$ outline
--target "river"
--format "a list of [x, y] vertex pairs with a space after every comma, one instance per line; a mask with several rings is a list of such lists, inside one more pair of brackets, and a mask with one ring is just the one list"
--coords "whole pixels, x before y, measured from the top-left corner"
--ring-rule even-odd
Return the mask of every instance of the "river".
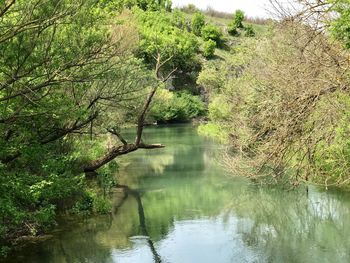
[[[15, 251], [5, 262], [65, 263], [86, 262], [103, 263], [107, 262], [134, 263], [162, 262], [166, 263], [215, 263], [240, 262], [350, 262], [350, 194], [337, 191], [325, 191], [311, 187], [307, 192], [305, 188], [289, 191], [274, 187], [258, 186], [245, 179], [228, 174], [216, 161], [223, 147], [197, 134], [196, 129], [190, 125], [179, 125], [167, 127], [154, 127], [145, 129], [145, 141], [152, 143], [163, 143], [167, 148], [154, 150], [141, 150], [120, 158], [120, 167], [117, 175], [119, 183], [129, 186], [130, 190], [128, 195], [123, 196], [121, 190], [115, 193], [115, 206], [111, 215], [86, 218], [78, 223], [63, 223], [45, 240], [31, 242]], [[125, 197], [122, 203], [120, 197]]]

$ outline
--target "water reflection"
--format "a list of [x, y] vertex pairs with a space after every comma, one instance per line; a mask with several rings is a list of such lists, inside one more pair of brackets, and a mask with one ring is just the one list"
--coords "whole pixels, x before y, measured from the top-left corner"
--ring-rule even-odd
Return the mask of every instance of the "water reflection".
[[119, 183], [127, 186], [134, 190], [121, 191], [115, 190], [115, 209], [111, 216], [91, 218], [77, 224], [68, 224], [61, 230], [53, 234], [53, 238], [48, 241], [31, 244], [16, 253], [8, 262], [168, 262], [173, 263], [220, 262], [350, 262], [350, 230], [349, 225], [350, 199], [348, 194], [334, 193], [325, 193], [313, 188], [307, 192], [303, 189], [288, 192], [277, 188], [258, 187], [243, 179], [227, 177], [222, 169], [214, 161], [218, 148], [215, 144], [198, 136], [190, 126], [147, 129], [146, 134], [152, 142], [163, 142], [168, 148], [152, 151], [140, 151], [124, 157], [121, 161], [122, 167], [118, 175]]
[[[117, 187], [123, 189], [125, 196], [128, 196], [129, 194], [134, 197], [137, 203], [137, 207], [140, 226], [142, 236], [138, 236], [130, 238], [130, 239], [135, 240], [145, 240], [149, 247], [152, 253], [154, 262], [156, 263], [160, 263], [162, 262], [161, 258], [156, 249], [147, 229], [146, 220], [144, 210], [140, 193], [138, 191], [131, 189], [127, 186], [123, 185], [120, 185]], [[125, 200], [125, 198], [122, 199]]]

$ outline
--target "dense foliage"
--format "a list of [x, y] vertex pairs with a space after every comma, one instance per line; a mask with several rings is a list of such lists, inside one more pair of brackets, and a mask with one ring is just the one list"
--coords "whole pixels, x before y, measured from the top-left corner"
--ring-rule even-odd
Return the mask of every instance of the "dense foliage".
[[205, 106], [199, 97], [193, 96], [187, 92], [180, 92], [174, 93], [164, 90], [158, 94], [158, 98], [155, 99], [155, 104], [151, 110], [150, 117], [157, 121], [159, 123], [184, 122], [187, 122], [196, 117], [199, 117], [204, 115], [206, 111]]
[[193, 15], [192, 20], [192, 31], [195, 35], [200, 36], [203, 28], [205, 24], [205, 17], [201, 12], [197, 12]]
[[340, 0], [334, 1], [329, 1], [334, 4], [333, 9], [333, 10], [339, 14], [339, 16], [336, 20], [332, 20], [331, 23], [331, 30], [334, 36], [339, 40], [343, 42], [346, 47], [346, 48], [350, 48], [350, 33], [349, 35], [350, 29], [350, 4], [348, 0]]
[[233, 18], [231, 22], [229, 23], [228, 28], [228, 33], [233, 36], [237, 36], [241, 34], [242, 30], [244, 31], [244, 35], [248, 37], [253, 37], [255, 36], [255, 32], [253, 27], [251, 24], [245, 25], [243, 22], [245, 18], [244, 12], [240, 10], [237, 10], [233, 16]]
[[[197, 81], [210, 93], [209, 117], [211, 121], [207, 124], [200, 127], [200, 132], [215, 136], [221, 140], [230, 143], [231, 147], [223, 161], [235, 174], [239, 174], [252, 178], [265, 178], [269, 183], [282, 182], [295, 185], [305, 182], [328, 186], [349, 186], [349, 180], [349, 143], [346, 135], [349, 129], [349, 65], [348, 36], [349, 14], [348, 1], [304, 1], [301, 6], [302, 12], [297, 14], [295, 19], [290, 19], [290, 14], [286, 14], [286, 19], [274, 25], [270, 30], [256, 38], [247, 38], [234, 48], [232, 53], [225, 56], [225, 61], [206, 64]], [[244, 24], [245, 36], [254, 36], [253, 30]], [[337, 12], [336, 17], [333, 12]]]
[[104, 152], [103, 137], [107, 126], [118, 126], [125, 117], [125, 112], [117, 109], [114, 105], [131, 105], [129, 101], [149, 85], [155, 82], [140, 61], [131, 55], [137, 43], [137, 32], [135, 27], [121, 23], [127, 16], [109, 12], [111, 6], [107, 5], [102, 6], [95, 1], [63, 1], [55, 2], [43, 0], [39, 1], [11, 1], [1, 12], [0, 53], [0, 113], [0, 162], [1, 187], [0, 204], [1, 242], [19, 235], [33, 235], [54, 224], [56, 210], [68, 207], [83, 196], [86, 187], [82, 166]]
[[196, 55], [199, 48], [199, 44], [196, 37], [184, 27], [183, 17], [177, 13], [173, 14], [167, 13], [163, 11], [145, 12], [135, 9], [134, 12], [135, 13], [139, 24], [140, 32], [140, 37], [139, 52], [141, 57], [149, 64], [155, 64], [154, 54], [158, 52], [164, 57], [167, 58], [173, 56], [171, 60], [167, 65], [171, 68], [176, 68], [180, 70], [190, 70], [196, 62]]
[[217, 46], [216, 42], [210, 39], [206, 41], [205, 40], [203, 47], [203, 55], [207, 58], [212, 58], [214, 56], [216, 47]]
[[[128, 0], [124, 1], [71, 1], [30, 0], [26, 1], [7, 1], [0, 5], [0, 212], [0, 253], [8, 251], [4, 245], [22, 235], [37, 235], [54, 225], [57, 213], [65, 211], [76, 213], [108, 213], [111, 208], [108, 197], [109, 190], [117, 183], [113, 175], [117, 168], [115, 157], [141, 147], [150, 148], [160, 145], [146, 146], [141, 139], [143, 123], [148, 121], [167, 122], [189, 121], [205, 114], [205, 106], [201, 99], [189, 92], [197, 89], [192, 87], [180, 87], [181, 91], [164, 89], [164, 85], [174, 75], [196, 75], [200, 65], [200, 45], [203, 40], [192, 32], [191, 21], [180, 11], [171, 11], [171, 1]], [[122, 127], [137, 126], [137, 140], [133, 143], [127, 143], [120, 134]], [[151, 114], [146, 118], [148, 110], [157, 91]], [[99, 175], [96, 180], [88, 179], [96, 169]]]
[[[141, 138], [143, 126], [147, 123], [187, 122], [197, 118], [206, 117], [210, 120], [200, 126], [199, 131], [231, 146], [222, 161], [233, 171], [252, 178], [264, 178], [271, 182], [282, 181], [296, 185], [302, 182], [341, 186], [349, 184], [350, 159], [349, 122], [350, 118], [349, 69], [349, 4], [347, 0], [320, 2], [318, 6], [310, 8], [311, 1], [295, 19], [284, 19], [270, 26], [246, 23], [243, 12], [238, 10], [230, 20], [209, 19], [195, 7], [189, 5], [187, 14], [171, 8], [171, 1], [133, 0], [118, 1], [72, 0], [60, 1], [6, 1], [0, 8], [0, 236], [0, 244], [4, 244], [20, 236], [39, 234], [54, 225], [57, 213], [64, 211], [75, 213], [108, 213], [111, 208], [107, 192], [117, 184], [114, 174], [119, 166], [114, 159], [120, 154], [126, 154], [142, 146], [147, 149], [161, 145], [146, 145]], [[137, 127], [135, 142], [127, 143], [120, 132], [127, 126]], [[2, 245], [0, 253], [7, 251]]]
[[207, 41], [211, 40], [215, 42], [217, 46], [221, 46], [223, 43], [223, 34], [220, 28], [212, 24], [206, 24], [202, 29], [201, 35], [204, 40]]

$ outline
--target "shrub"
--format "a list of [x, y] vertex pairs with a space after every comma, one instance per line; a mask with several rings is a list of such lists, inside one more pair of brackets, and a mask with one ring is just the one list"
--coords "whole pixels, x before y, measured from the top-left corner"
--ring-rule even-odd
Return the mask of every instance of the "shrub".
[[235, 28], [244, 28], [243, 24], [244, 16], [244, 12], [241, 10], [236, 10], [236, 11], [233, 17], [233, 22], [232, 20], [233, 24], [237, 27]]
[[238, 28], [237, 27], [235, 23], [233, 22], [231, 22], [228, 26], [228, 33], [233, 36], [238, 36], [239, 34]]
[[137, 18], [140, 35], [140, 40], [138, 50], [139, 55], [147, 64], [151, 65], [155, 64], [154, 55], [160, 52], [160, 55], [164, 58], [172, 57], [172, 59], [165, 65], [169, 70], [175, 68], [185, 71], [193, 68], [193, 66], [197, 63], [196, 59], [196, 55], [199, 49], [199, 44], [196, 36], [188, 31], [175, 26], [176, 20], [181, 19], [178, 13], [170, 14], [163, 12], [144, 12], [135, 8], [134, 13]]
[[191, 27], [192, 25], [192, 31], [195, 35], [199, 36], [201, 35], [201, 31], [202, 29], [205, 25], [205, 16], [200, 12], [196, 12], [193, 17]]
[[210, 58], [214, 56], [216, 47], [216, 42], [214, 42], [214, 41], [210, 39], [211, 40], [206, 41], [204, 44], [203, 54], [206, 58]]
[[178, 122], [185, 122], [190, 120], [196, 117], [203, 116], [206, 110], [204, 102], [197, 96], [194, 96], [187, 92], [176, 92], [176, 93], [165, 90], [161, 90], [158, 94], [153, 107], [152, 107], [150, 116], [156, 121], [161, 123]]
[[254, 37], [256, 35], [253, 27], [251, 26], [253, 25], [247, 25], [245, 28], [245, 36], [248, 37]]
[[222, 44], [223, 40], [223, 34], [221, 30], [216, 26], [212, 24], [205, 25], [202, 29], [201, 35], [204, 40], [206, 41], [211, 40], [215, 41], [216, 45], [219, 46]]

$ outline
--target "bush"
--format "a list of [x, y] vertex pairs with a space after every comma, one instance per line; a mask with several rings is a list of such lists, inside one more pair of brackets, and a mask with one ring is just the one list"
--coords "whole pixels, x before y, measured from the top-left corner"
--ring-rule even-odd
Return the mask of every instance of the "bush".
[[233, 22], [231, 22], [228, 26], [228, 33], [233, 36], [238, 36], [239, 34], [238, 28], [237, 27], [235, 23]]
[[201, 37], [206, 41], [211, 40], [216, 42], [217, 47], [221, 46], [221, 45], [223, 41], [223, 34], [221, 30], [221, 29], [214, 25], [210, 24], [207, 25], [202, 28]]
[[230, 121], [231, 113], [232, 113], [231, 109], [231, 105], [228, 104], [225, 99], [225, 96], [221, 95], [220, 95], [213, 98], [209, 106], [209, 114], [208, 114], [210, 119], [219, 123], [226, 122]]
[[200, 12], [196, 12], [193, 17], [191, 27], [192, 25], [192, 31], [195, 35], [199, 36], [201, 35], [201, 31], [205, 24], [205, 16]]
[[247, 25], [245, 28], [245, 36], [248, 37], [254, 37], [256, 35], [253, 27], [251, 26], [253, 25]]
[[193, 96], [187, 92], [178, 92], [174, 93], [166, 90], [161, 90], [158, 94], [153, 107], [152, 107], [150, 115], [152, 119], [156, 121], [161, 123], [178, 122], [186, 122], [196, 117], [203, 116], [206, 110], [204, 102], [197, 96]]
[[164, 58], [173, 57], [165, 66], [170, 70], [174, 68], [185, 71], [192, 69], [197, 62], [196, 59], [196, 55], [199, 49], [199, 43], [195, 35], [182, 28], [179, 28], [175, 25], [180, 18], [178, 13], [172, 14], [164, 12], [152, 12], [148, 11], [146, 12], [136, 9], [135, 8], [134, 13], [137, 18], [140, 35], [140, 40], [138, 49], [139, 56], [148, 64], [154, 66], [155, 60], [153, 56], [159, 52], [163, 59]]
[[199, 74], [197, 80], [197, 84], [203, 87], [204, 87], [207, 92], [213, 92], [217, 93], [221, 91], [227, 81], [227, 79], [221, 66], [219, 69], [218, 69], [214, 67], [205, 67]]
[[204, 47], [203, 54], [206, 58], [210, 58], [214, 56], [216, 47], [216, 42], [214, 42], [214, 41], [210, 39], [211, 40], [209, 40], [204, 43]]
[[232, 21], [234, 26], [237, 28], [242, 28], [242, 29], [244, 28], [243, 24], [244, 16], [244, 12], [241, 10], [236, 10], [236, 11], [233, 17], [233, 21]]

